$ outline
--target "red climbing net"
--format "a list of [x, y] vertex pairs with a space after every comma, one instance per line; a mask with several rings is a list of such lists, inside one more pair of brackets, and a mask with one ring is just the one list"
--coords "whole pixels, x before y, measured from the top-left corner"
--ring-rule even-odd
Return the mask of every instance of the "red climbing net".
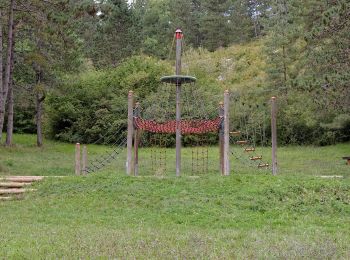
[[[211, 120], [181, 120], [180, 124], [181, 134], [199, 134], [203, 133], [214, 132], [218, 130], [222, 121], [221, 116]], [[138, 117], [134, 117], [134, 124], [137, 129], [140, 129], [155, 133], [176, 133], [176, 120], [172, 120], [162, 123], [158, 123], [153, 120], [145, 120]]]

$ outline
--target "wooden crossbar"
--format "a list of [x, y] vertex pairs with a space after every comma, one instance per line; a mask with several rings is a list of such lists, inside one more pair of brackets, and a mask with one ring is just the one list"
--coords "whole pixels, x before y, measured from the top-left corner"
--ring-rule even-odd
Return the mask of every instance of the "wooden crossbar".
[[249, 142], [245, 140], [240, 140], [242, 141], [237, 141], [236, 144], [241, 145], [247, 144]]
[[268, 167], [270, 165], [266, 163], [267, 164], [263, 163], [265, 164], [260, 164], [259, 163], [258, 168]]
[[242, 133], [239, 131], [233, 131], [229, 133], [231, 134], [230, 135], [234, 136], [238, 136]]
[[262, 158], [262, 156], [254, 156], [249, 158], [251, 159], [249, 160], [261, 160]]

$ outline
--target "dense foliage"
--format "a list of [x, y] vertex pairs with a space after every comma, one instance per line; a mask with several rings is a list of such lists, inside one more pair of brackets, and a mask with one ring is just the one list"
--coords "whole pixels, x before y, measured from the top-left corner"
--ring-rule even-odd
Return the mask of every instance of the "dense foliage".
[[[267, 100], [275, 94], [279, 101], [279, 142], [283, 144], [310, 143], [322, 145], [349, 140], [350, 76], [349, 72], [350, 20], [350, 3], [345, 0], [333, 1], [303, 0], [202, 0], [137, 0], [129, 2], [124, 0], [31, 1], [13, 0], [1, 3], [0, 23], [3, 40], [1, 44], [2, 61], [4, 66], [1, 87], [9, 88], [9, 95], [0, 96], [6, 104], [7, 122], [17, 132], [36, 132], [41, 135], [42, 120], [50, 137], [66, 141], [107, 142], [105, 138], [100, 138], [107, 129], [119, 128], [125, 120], [126, 98], [127, 90], [132, 89], [147, 103], [160, 96], [158, 80], [160, 76], [171, 73], [174, 54], [173, 32], [178, 26], [185, 32], [183, 72], [198, 77], [198, 90], [202, 93], [209, 110], [213, 111], [215, 103], [224, 89], [230, 89], [239, 104], [251, 104], [246, 107], [231, 107], [239, 111], [232, 114], [232, 128], [239, 128], [242, 120], [249, 122], [248, 133], [253, 134], [258, 125], [263, 124], [265, 132], [269, 131], [269, 117], [265, 116], [261, 124], [262, 113], [267, 114]], [[263, 113], [253, 108], [265, 104]], [[6, 71], [10, 72], [11, 81], [7, 81]], [[11, 109], [14, 100], [14, 119]]]
[[[166, 64], [155, 59], [144, 56], [137, 56], [129, 59], [117, 68], [100, 71], [91, 70], [75, 76], [69, 76], [60, 87], [50, 93], [48, 99], [47, 120], [48, 133], [51, 137], [59, 140], [71, 142], [78, 141], [87, 143], [99, 140], [99, 142], [115, 141], [118, 137], [116, 131], [121, 128], [125, 130], [126, 125], [127, 107], [127, 92], [132, 89], [139, 99], [144, 99], [146, 95], [156, 91], [159, 84], [159, 78], [170, 69]], [[104, 135], [108, 131], [110, 135]]]

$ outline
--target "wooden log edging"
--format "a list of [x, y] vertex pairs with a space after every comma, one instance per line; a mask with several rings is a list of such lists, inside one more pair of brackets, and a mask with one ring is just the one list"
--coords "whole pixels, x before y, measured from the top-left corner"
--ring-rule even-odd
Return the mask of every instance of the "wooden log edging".
[[44, 176], [4, 176], [6, 177], [2, 177], [1, 176], [0, 181], [20, 182], [25, 183], [29, 183], [37, 181], [40, 181], [44, 179]]
[[0, 182], [0, 188], [21, 188], [29, 185], [32, 183], [26, 182]]
[[0, 194], [22, 194], [26, 192], [32, 191], [36, 191], [36, 189], [31, 189], [15, 188], [11, 188], [7, 189], [0, 189]]

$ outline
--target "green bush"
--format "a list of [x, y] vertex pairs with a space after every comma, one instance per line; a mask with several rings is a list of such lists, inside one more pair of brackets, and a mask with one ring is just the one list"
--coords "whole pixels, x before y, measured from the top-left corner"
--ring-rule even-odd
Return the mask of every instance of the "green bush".
[[69, 142], [79, 142], [90, 143], [94, 142], [103, 143], [108, 143], [115, 142], [119, 136], [116, 132], [119, 129], [126, 130], [127, 102], [127, 96], [128, 90], [133, 90], [137, 99], [143, 100], [146, 95], [157, 90], [160, 77], [170, 71], [170, 67], [165, 63], [146, 56], [136, 56], [127, 60], [116, 68], [100, 71], [90, 71], [77, 75], [71, 75], [66, 78], [63, 83], [48, 95], [46, 106], [46, 128], [48, 136], [54, 139]]

